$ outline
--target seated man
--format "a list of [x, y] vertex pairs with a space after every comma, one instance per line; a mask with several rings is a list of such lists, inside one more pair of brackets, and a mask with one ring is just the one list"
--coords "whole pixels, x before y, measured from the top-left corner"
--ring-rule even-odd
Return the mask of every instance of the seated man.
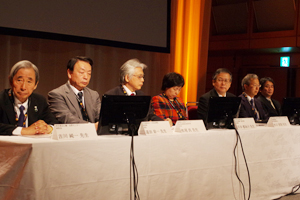
[[269, 77], [265, 77], [260, 79], [260, 86], [261, 84], [260, 93], [261, 94], [258, 98], [269, 117], [274, 116], [280, 116], [281, 114], [281, 107], [280, 103], [276, 100], [271, 98], [274, 92], [274, 83], [273, 79]]
[[265, 122], [269, 119], [263, 108], [260, 102], [257, 98], [254, 98], [257, 94], [259, 90], [260, 86], [258, 76], [255, 74], [248, 74], [242, 79], [242, 83], [241, 83], [243, 91], [245, 91], [238, 97], [241, 97], [241, 103], [239, 112], [238, 117], [240, 118], [244, 118], [253, 117], [256, 123], [257, 122]]
[[51, 111], [56, 117], [60, 123], [89, 123], [87, 122], [95, 123], [95, 127], [97, 130], [99, 117], [100, 107], [100, 98], [98, 92], [90, 89], [87, 86], [89, 83], [91, 77], [93, 62], [90, 58], [78, 56], [77, 57], [70, 59], [67, 65], [67, 74], [69, 79], [67, 83], [53, 90], [48, 93], [48, 98], [49, 106]]
[[[143, 70], [148, 67], [137, 59], [131, 59], [126, 62], [121, 66], [120, 71], [120, 83], [122, 84], [106, 92], [105, 93], [105, 94], [110, 95], [124, 95], [128, 96], [137, 95], [145, 95], [140, 89], [142, 88], [144, 81], [144, 74]], [[156, 121], [160, 121], [164, 120], [154, 114], [152, 109], [149, 109], [148, 115], [147, 116], [145, 120], [147, 121], [149, 120]], [[171, 126], [172, 122], [168, 117], [167, 122], [168, 120]]]
[[24, 60], [16, 63], [11, 69], [9, 77], [9, 81], [12, 89], [6, 89], [0, 93], [0, 135], [27, 135], [44, 134], [48, 134], [52, 132], [52, 128], [49, 124], [54, 125], [52, 124], [58, 123], [57, 121], [50, 111], [46, 100], [43, 96], [33, 93], [33, 92], [37, 87], [39, 80], [39, 75], [38, 68], [33, 64], [30, 61]]
[[235, 95], [226, 91], [230, 90], [229, 89], [231, 85], [232, 79], [232, 74], [228, 69], [222, 68], [218, 68], [220, 69], [217, 69], [212, 78], [212, 84], [214, 88], [200, 97], [198, 103], [198, 107], [197, 111], [198, 115], [198, 118], [203, 120], [205, 124], [207, 117], [208, 113], [209, 101], [210, 97], [235, 97]]

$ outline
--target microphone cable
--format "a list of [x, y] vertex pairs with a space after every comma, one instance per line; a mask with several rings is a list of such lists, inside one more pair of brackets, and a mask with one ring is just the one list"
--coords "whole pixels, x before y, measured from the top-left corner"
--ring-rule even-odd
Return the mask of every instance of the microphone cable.
[[[132, 195], [133, 197], [134, 195], [134, 200], [138, 200], [140, 199], [138, 191], [138, 171], [135, 163], [134, 152], [134, 135], [137, 129], [136, 125], [134, 124], [130, 124], [129, 126], [131, 133], [131, 140], [130, 157], [130, 199], [132, 199]], [[132, 194], [132, 188], [133, 190], [133, 195]]]
[[236, 136], [236, 142], [233, 153], [234, 154], [235, 162], [235, 173], [237, 178], [242, 186], [244, 199], [246, 200], [245, 187], [243, 183], [238, 174], [237, 165], [238, 165], [237, 161], [237, 157], [236, 155], [238, 143], [240, 141], [241, 148], [247, 171], [248, 178], [249, 188], [248, 200], [250, 199], [251, 191], [251, 187], [250, 174], [244, 151], [241, 139], [239, 134], [237, 130], [235, 128]]

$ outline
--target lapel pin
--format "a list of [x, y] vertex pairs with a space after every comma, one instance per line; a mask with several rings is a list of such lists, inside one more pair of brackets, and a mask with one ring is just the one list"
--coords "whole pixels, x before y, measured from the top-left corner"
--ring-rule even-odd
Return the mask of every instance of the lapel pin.
[[38, 110], [37, 106], [34, 106], [34, 111], [37, 112], [38, 112]]

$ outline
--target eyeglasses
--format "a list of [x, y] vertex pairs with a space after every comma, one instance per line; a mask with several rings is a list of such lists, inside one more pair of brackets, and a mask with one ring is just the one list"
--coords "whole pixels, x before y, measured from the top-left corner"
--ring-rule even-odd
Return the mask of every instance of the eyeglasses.
[[226, 84], [230, 83], [231, 81], [228, 79], [217, 78], [219, 79], [215, 80], [220, 83], [224, 82]]
[[261, 86], [262, 85], [250, 84], [250, 86], [255, 87], [256, 87], [260, 88]]
[[138, 78], [139, 79], [145, 79], [145, 76], [143, 75], [132, 75]]

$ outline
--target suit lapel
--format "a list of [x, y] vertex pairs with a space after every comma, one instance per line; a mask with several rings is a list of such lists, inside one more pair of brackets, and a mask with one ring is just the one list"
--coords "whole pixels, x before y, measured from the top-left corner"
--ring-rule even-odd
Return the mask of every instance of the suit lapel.
[[76, 111], [77, 114], [80, 119], [82, 119], [82, 117], [81, 110], [80, 110], [78, 102], [76, 98], [75, 94], [67, 82], [65, 89], [66, 96]]
[[30, 96], [28, 100], [28, 108], [27, 112], [28, 120], [28, 126], [29, 126], [35, 122], [38, 121], [38, 103], [35, 98], [33, 98]]
[[10, 124], [16, 124], [16, 114], [14, 108], [14, 97], [12, 96], [8, 96], [8, 94], [5, 95], [7, 95], [5, 99], [5, 103], [6, 107], [5, 105], [4, 109]]
[[94, 122], [96, 116], [93, 116], [93, 111], [92, 104], [93, 106], [91, 99], [92, 98], [90, 93], [85, 89], [84, 90], [84, 94], [85, 108], [90, 121], [93, 122]]
[[247, 96], [246, 98], [243, 94], [242, 97], [242, 98], [245, 102], [246, 107], [247, 105], [246, 111], [247, 111], [249, 116], [254, 117], [254, 110], [253, 112], [252, 107], [250, 103], [247, 98]]

